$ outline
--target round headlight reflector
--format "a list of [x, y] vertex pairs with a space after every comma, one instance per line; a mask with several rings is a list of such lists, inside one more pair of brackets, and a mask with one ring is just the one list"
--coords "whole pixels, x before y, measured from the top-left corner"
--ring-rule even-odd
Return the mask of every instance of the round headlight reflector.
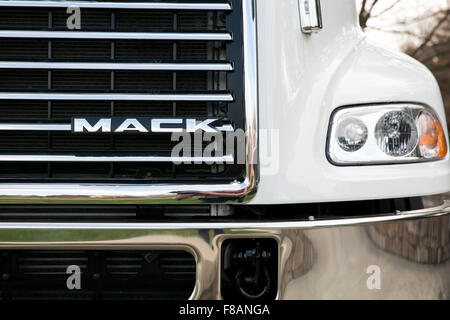
[[344, 151], [350, 152], [354, 152], [362, 148], [366, 142], [368, 137], [368, 130], [365, 124], [360, 120], [356, 118], [346, 118], [338, 124], [336, 137], [339, 145]]
[[418, 131], [414, 119], [407, 113], [403, 111], [392, 111], [384, 114], [377, 123], [375, 130], [375, 138], [380, 149], [389, 156], [400, 157], [407, 155], [414, 151], [418, 142]]

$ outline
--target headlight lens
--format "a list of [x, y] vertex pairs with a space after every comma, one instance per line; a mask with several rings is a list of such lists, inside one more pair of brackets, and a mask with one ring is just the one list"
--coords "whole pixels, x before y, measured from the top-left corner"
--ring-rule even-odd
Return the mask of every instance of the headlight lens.
[[375, 137], [378, 145], [381, 150], [388, 155], [396, 157], [404, 156], [414, 151], [417, 145], [418, 139], [418, 135], [416, 125], [414, 121], [410, 115], [402, 111], [392, 111], [383, 115], [378, 122], [375, 129]]
[[367, 140], [368, 135], [368, 131], [366, 127], [363, 122], [356, 118], [346, 118], [338, 124], [337, 133], [337, 140], [339, 145], [344, 151], [351, 152], [357, 151], [363, 147]]
[[425, 106], [413, 104], [392, 104], [390, 105], [378, 105], [358, 107], [341, 108], [334, 112], [330, 125], [327, 154], [330, 161], [337, 165], [389, 164], [394, 163], [414, 162], [440, 159], [446, 156], [447, 150], [444, 133], [441, 125], [436, 115], [431, 108]]

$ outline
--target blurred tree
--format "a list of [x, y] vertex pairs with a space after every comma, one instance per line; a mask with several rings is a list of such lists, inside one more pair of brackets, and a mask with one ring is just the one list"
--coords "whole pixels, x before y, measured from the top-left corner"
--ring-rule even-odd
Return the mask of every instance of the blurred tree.
[[446, 108], [448, 126], [450, 127], [450, 1], [447, 2], [447, 7], [443, 9], [437, 6], [424, 14], [416, 15], [412, 15], [407, 18], [394, 20], [390, 25], [376, 26], [370, 24], [371, 19], [382, 17], [398, 7], [400, 3], [407, 4], [405, 0], [360, 0], [359, 22], [363, 30], [367, 30], [371, 29], [394, 34], [405, 35], [409, 38], [402, 47], [402, 50], [427, 66], [433, 73], [439, 83]]

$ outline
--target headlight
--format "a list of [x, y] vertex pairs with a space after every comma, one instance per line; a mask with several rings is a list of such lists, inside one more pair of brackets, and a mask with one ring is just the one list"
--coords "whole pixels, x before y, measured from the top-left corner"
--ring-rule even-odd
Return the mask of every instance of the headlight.
[[398, 157], [409, 155], [416, 148], [418, 141], [418, 134], [416, 125], [414, 120], [409, 113], [402, 111], [390, 111], [382, 116], [377, 123], [375, 130], [375, 136], [377, 144], [384, 153], [391, 156]]
[[358, 150], [362, 148], [367, 141], [368, 133], [367, 127], [365, 126], [363, 122], [356, 118], [346, 118], [338, 124], [337, 131], [337, 141], [339, 145], [344, 151], [353, 152]]
[[327, 156], [332, 163], [338, 165], [354, 165], [403, 163], [425, 161], [442, 159], [447, 153], [444, 131], [435, 113], [429, 107], [413, 104], [392, 104], [390, 105], [379, 105], [343, 108], [337, 110], [332, 115], [327, 146]]

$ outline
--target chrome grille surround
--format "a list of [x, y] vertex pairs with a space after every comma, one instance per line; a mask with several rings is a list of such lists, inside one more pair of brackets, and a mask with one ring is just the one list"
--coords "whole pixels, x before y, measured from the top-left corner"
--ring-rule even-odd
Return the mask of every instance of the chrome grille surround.
[[[145, 184], [123, 183], [119, 184], [105, 183], [0, 183], [0, 203], [78, 203], [82, 202], [97, 203], [185, 203], [202, 202], [214, 203], [247, 202], [255, 195], [258, 181], [257, 150], [258, 139], [257, 132], [257, 64], [256, 41], [256, 2], [252, 0], [242, 0], [242, 21], [244, 86], [246, 145], [246, 155], [245, 174], [242, 178], [226, 183], [159, 183]], [[202, 95], [190, 94], [168, 95], [155, 93], [138, 95], [126, 94], [100, 94], [78, 95], [17, 92], [0, 92], [0, 100], [17, 99], [68, 100], [73, 98], [90, 100], [165, 101], [232, 101], [234, 97], [230, 94], [208, 94]], [[42, 7], [78, 5], [83, 8], [94, 7], [148, 9], [213, 10], [232, 10], [231, 5], [227, 3], [198, 4], [192, 3], [141, 3], [97, 2], [17, 1], [0, 1], [0, 8], [7, 6]], [[66, 38], [69, 33], [71, 38], [82, 39], [89, 37], [104, 39], [130, 39], [127, 33], [117, 32], [38, 32], [0, 31], [0, 37], [11, 37]], [[199, 70], [206, 69], [210, 70], [233, 71], [233, 64], [199, 64], [191, 65], [153, 64], [114, 64], [114, 69], [135, 70], [142, 67], [143, 70]], [[165, 39], [169, 38], [184, 40], [214, 40], [231, 41], [233, 36], [229, 33], [150, 33], [134, 33], [135, 39]], [[57, 68], [109, 70], [113, 67], [107, 63], [88, 64], [76, 63], [65, 65], [54, 63], [50, 65], [23, 61], [16, 64], [6, 62], [0, 63], [0, 68], [59, 69]], [[0, 161], [32, 161], [38, 156], [15, 154], [4, 156]], [[67, 155], [62, 155], [59, 159], [55, 156], [54, 161], [68, 161]], [[152, 157], [154, 161], [165, 161], [170, 159]], [[67, 130], [62, 123], [56, 130]], [[0, 128], [9, 124], [1, 123]], [[143, 160], [137, 157], [134, 161]], [[79, 158], [75, 161], [84, 161]]]

